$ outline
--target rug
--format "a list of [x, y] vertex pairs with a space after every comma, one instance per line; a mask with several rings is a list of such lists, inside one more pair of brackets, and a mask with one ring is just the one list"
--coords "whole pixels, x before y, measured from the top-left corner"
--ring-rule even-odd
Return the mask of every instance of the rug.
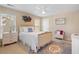
[[58, 42], [51, 42], [53, 43], [49, 44], [38, 51], [37, 54], [71, 54], [72, 50], [71, 49], [71, 44], [70, 44], [63, 42], [64, 43]]

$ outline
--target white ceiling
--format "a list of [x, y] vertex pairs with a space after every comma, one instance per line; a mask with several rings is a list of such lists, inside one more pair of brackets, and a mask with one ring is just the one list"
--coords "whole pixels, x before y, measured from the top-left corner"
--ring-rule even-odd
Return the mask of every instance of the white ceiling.
[[40, 16], [44, 17], [45, 16], [49, 16], [54, 15], [61, 12], [65, 12], [72, 11], [79, 10], [79, 5], [77, 4], [11, 4], [8, 6], [8, 4], [2, 4], [2, 6], [9, 7], [10, 8], [22, 11], [30, 13], [36, 16]]

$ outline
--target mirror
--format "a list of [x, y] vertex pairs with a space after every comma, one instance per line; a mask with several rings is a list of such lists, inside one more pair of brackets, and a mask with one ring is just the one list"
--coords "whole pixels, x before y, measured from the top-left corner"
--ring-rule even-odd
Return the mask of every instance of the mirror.
[[0, 14], [1, 25], [2, 29], [0, 29], [4, 32], [2, 33], [12, 33], [16, 32], [16, 16], [12, 14]]

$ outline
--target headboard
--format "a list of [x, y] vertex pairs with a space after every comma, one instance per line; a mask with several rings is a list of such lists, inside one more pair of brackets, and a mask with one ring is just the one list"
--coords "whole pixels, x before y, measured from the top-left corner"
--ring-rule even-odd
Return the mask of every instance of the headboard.
[[19, 29], [20, 32], [34, 32], [35, 31], [35, 27], [33, 26], [21, 26]]

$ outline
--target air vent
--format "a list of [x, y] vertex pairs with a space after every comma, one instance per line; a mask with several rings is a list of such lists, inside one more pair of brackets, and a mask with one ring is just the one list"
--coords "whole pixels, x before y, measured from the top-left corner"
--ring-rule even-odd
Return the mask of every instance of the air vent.
[[15, 5], [13, 4], [6, 4], [11, 7], [15, 7]]

